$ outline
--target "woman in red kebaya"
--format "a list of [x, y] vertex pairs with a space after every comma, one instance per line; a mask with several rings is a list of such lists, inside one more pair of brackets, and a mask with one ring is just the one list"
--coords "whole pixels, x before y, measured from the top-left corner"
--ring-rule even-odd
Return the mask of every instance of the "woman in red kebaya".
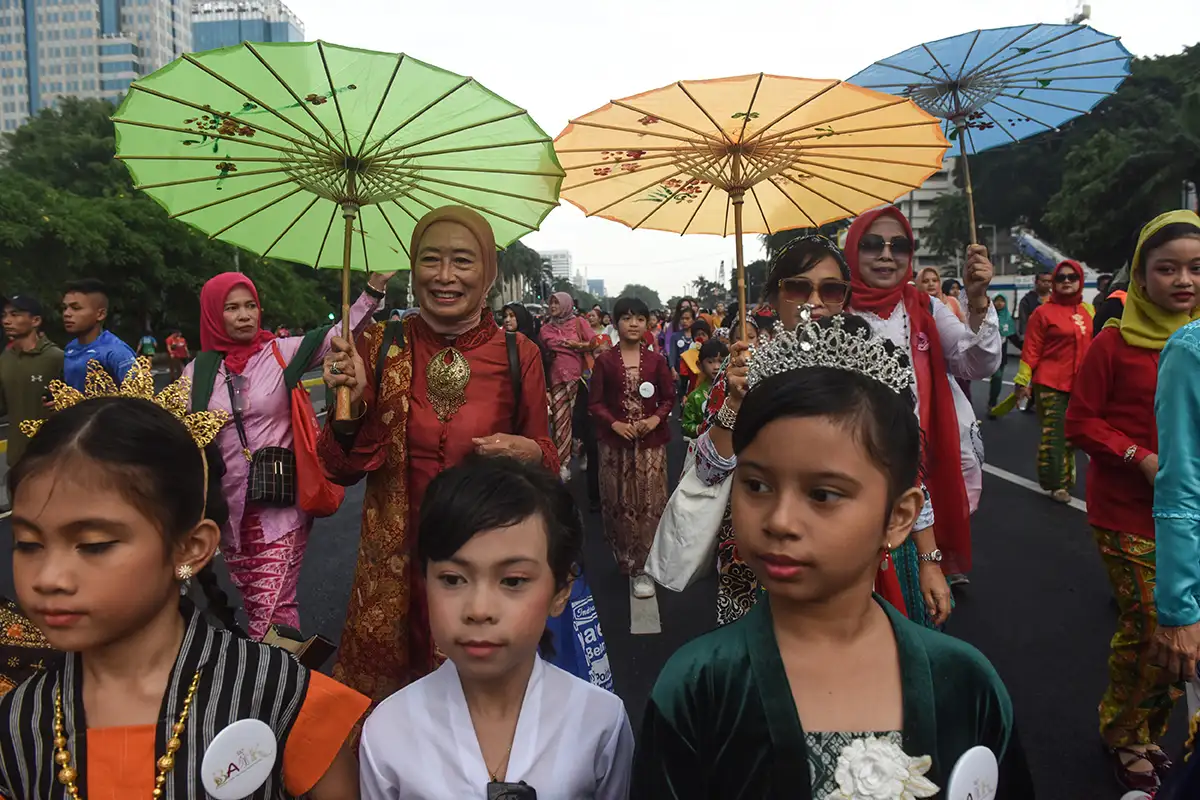
[[1157, 217], [1143, 229], [1132, 263], [1131, 280], [1122, 316], [1109, 322], [1093, 340], [1075, 380], [1066, 418], [1066, 433], [1072, 443], [1091, 456], [1087, 484], [1087, 514], [1116, 596], [1119, 614], [1109, 661], [1109, 685], [1099, 705], [1100, 731], [1120, 781], [1126, 788], [1153, 791], [1170, 763], [1156, 742], [1166, 734], [1171, 713], [1182, 692], [1155, 662], [1150, 649], [1156, 628], [1157, 547], [1153, 514], [1159, 447], [1155, 408], [1160, 353], [1173, 333], [1200, 315], [1200, 219], [1190, 212], [1178, 211]]
[[1041, 426], [1041, 440], [1038, 448], [1037, 467], [1039, 484], [1058, 502], [1069, 503], [1071, 498], [1069, 491], [1075, 483], [1074, 448], [1066, 441], [1065, 416], [1076, 376], [1092, 341], [1094, 309], [1082, 300], [1084, 270], [1078, 262], [1067, 260], [1058, 265], [1052, 275], [1052, 293], [1049, 301], [1038, 308], [1029, 320], [1020, 368], [1015, 378], [1018, 401], [1026, 401], [1032, 392]]

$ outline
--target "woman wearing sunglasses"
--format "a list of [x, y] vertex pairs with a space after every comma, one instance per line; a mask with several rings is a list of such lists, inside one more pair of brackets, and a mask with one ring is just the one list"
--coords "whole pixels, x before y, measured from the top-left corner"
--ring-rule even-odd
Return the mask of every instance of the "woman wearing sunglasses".
[[914, 534], [923, 571], [933, 573], [939, 567], [951, 584], [964, 583], [971, 564], [970, 515], [977, 506], [982, 487], [982, 441], [976, 416], [967, 397], [954, 379], [987, 380], [999, 367], [1002, 347], [997, 318], [986, 292], [994, 274], [985, 246], [970, 245], [964, 270], [966, 323], [944, 304], [912, 284], [914, 241], [911, 225], [900, 210], [892, 205], [858, 216], [847, 233], [846, 255], [851, 271], [853, 296], [849, 310], [869, 322], [875, 332], [909, 351], [916, 375], [916, 410], [924, 436], [922, 471], [936, 517], [937, 547], [929, 549], [933, 539]]
[[1058, 265], [1052, 275], [1052, 292], [1049, 302], [1039, 307], [1031, 317], [1027, 329], [1020, 367], [1014, 379], [1018, 401], [1022, 403], [1033, 395], [1041, 428], [1041, 438], [1037, 455], [1038, 482], [1057, 502], [1070, 503], [1070, 490], [1075, 484], [1075, 454], [1066, 437], [1065, 417], [1074, 381], [1092, 340], [1094, 311], [1091, 305], [1082, 301], [1083, 269], [1076, 261], [1067, 260]]

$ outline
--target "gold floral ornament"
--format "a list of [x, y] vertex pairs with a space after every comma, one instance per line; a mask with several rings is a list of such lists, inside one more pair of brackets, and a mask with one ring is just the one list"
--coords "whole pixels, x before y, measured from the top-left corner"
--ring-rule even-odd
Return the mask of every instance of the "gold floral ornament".
[[432, 358], [427, 367], [427, 397], [441, 422], [446, 423], [466, 401], [465, 390], [471, 376], [471, 370], [468, 362], [460, 352], [453, 348], [445, 348]]
[[[86, 400], [104, 397], [128, 397], [151, 401], [172, 414], [185, 425], [198, 447], [202, 448], [211, 442], [229, 419], [227, 412], [220, 410], [188, 413], [187, 407], [191, 389], [191, 379], [184, 377], [171, 384], [155, 395], [150, 359], [139, 356], [119, 387], [99, 362], [95, 360], [88, 361], [84, 392], [82, 393], [59, 380], [52, 381], [49, 386], [55, 412], [60, 412]], [[34, 437], [45, 420], [27, 420], [20, 423], [20, 429], [27, 437]]]

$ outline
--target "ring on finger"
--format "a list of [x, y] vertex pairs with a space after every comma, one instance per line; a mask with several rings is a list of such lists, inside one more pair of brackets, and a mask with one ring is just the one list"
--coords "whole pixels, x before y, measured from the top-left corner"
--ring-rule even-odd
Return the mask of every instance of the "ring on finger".
[[341, 369], [340, 364], [335, 362], [330, 366], [329, 370], [332, 375], [341, 375]]

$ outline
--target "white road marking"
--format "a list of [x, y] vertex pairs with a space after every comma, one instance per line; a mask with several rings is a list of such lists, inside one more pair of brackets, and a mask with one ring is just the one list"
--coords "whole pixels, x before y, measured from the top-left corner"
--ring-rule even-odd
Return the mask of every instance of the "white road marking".
[[[985, 463], [983, 467], [984, 472], [1034, 492], [1045, 497], [1047, 494], [1038, 483], [989, 464]], [[1067, 505], [1072, 508], [1086, 513], [1087, 509], [1086, 502], [1073, 497]]]
[[642, 600], [633, 596], [632, 589], [632, 579], [630, 579], [630, 618], [631, 622], [630, 633], [636, 635], [645, 635], [660, 634], [662, 630], [658, 603], [656, 597]]

